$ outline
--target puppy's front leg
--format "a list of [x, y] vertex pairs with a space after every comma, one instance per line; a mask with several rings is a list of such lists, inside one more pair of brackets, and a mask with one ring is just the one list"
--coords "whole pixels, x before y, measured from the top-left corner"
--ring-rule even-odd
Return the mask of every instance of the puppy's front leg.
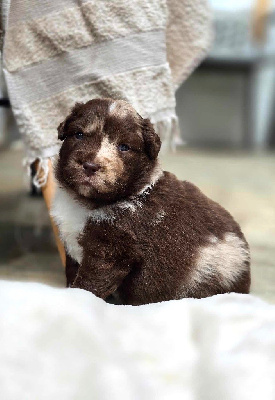
[[94, 257], [89, 256], [85, 257], [85, 255], [79, 269], [75, 280], [72, 287], [84, 289], [92, 292], [98, 297], [105, 299], [110, 295], [115, 292], [120, 285], [123, 280], [129, 273], [131, 269], [131, 263], [129, 262], [117, 263], [113, 261], [104, 260]]
[[66, 275], [66, 285], [67, 287], [71, 287], [77, 275], [77, 272], [79, 268], [79, 266], [78, 262], [71, 257], [67, 252], [66, 254], [66, 269], [65, 267]]

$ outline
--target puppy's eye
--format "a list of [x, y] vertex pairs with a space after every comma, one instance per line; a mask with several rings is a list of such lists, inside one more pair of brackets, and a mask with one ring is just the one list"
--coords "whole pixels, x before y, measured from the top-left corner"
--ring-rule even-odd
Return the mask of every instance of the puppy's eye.
[[77, 132], [75, 135], [76, 138], [80, 140], [83, 139], [84, 136], [82, 132]]
[[118, 144], [118, 149], [121, 151], [126, 151], [130, 150], [130, 147], [126, 144], [120, 144], [119, 146]]

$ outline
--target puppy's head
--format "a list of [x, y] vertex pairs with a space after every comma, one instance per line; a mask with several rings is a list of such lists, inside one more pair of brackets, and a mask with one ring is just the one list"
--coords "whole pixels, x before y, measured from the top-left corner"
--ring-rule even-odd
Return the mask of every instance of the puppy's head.
[[102, 99], [95, 99], [83, 104], [76, 103], [69, 116], [58, 126], [58, 138], [63, 141], [56, 168], [56, 177], [61, 184], [68, 189], [72, 190], [79, 196], [97, 202], [111, 202], [136, 193], [148, 182], [155, 166], [161, 143], [159, 137], [155, 132], [152, 125], [148, 119], [144, 119], [135, 111], [131, 105], [122, 100]]

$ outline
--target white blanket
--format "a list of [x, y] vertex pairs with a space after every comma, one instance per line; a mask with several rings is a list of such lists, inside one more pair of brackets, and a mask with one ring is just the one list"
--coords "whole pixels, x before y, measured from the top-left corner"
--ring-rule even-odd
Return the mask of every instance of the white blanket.
[[201, 300], [186, 299], [138, 307], [109, 305], [88, 292], [77, 289], [57, 289], [39, 284], [2, 282], [0, 284], [0, 397], [4, 400], [74, 400], [92, 399], [97, 400], [121, 399], [130, 400], [178, 400], [251, 400], [255, 399], [274, 400], [275, 390], [275, 308], [250, 295], [227, 294]]

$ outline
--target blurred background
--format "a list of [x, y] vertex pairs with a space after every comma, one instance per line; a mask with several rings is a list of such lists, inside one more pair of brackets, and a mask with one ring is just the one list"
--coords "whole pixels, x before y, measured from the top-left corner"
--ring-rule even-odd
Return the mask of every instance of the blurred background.
[[[177, 109], [184, 145], [180, 146], [175, 153], [167, 152], [161, 156], [164, 169], [174, 172], [179, 178], [192, 181], [207, 195], [228, 209], [239, 223], [251, 247], [252, 259], [252, 293], [275, 304], [275, 159], [274, 155], [275, 133], [275, 3], [271, 1], [234, 0], [228, 1], [210, 0], [213, 11], [214, 39], [211, 50], [206, 59], [177, 91]], [[22, 143], [10, 107], [2, 74], [0, 80], [0, 191], [0, 279], [9, 279], [35, 281], [63, 287], [65, 283], [64, 272], [56, 248], [45, 203], [39, 193], [32, 186], [22, 166], [24, 154]]]

